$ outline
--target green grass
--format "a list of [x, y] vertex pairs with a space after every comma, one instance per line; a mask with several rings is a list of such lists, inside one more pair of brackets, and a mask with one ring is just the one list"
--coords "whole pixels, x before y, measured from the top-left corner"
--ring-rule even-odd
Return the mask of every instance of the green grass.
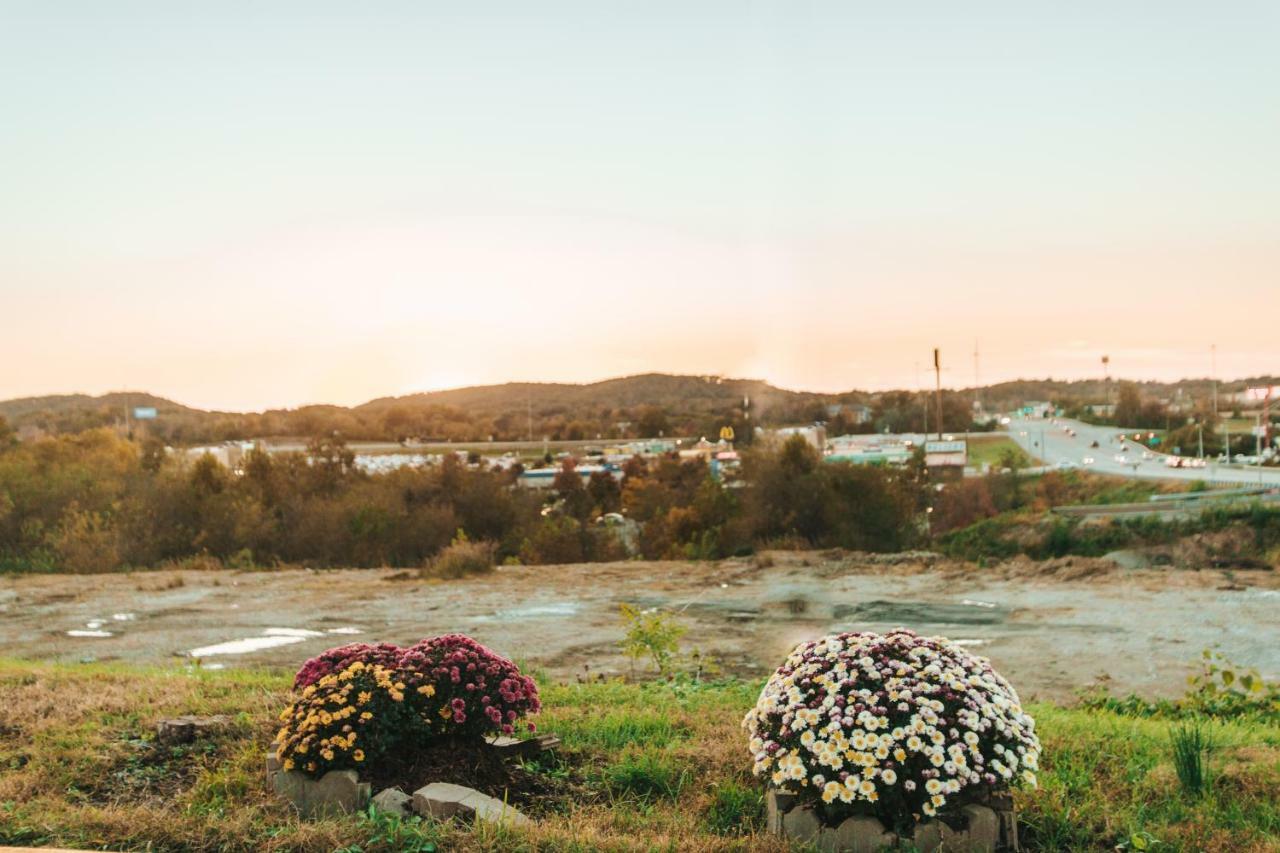
[[1014, 452], [1026, 467], [1036, 465], [1040, 462], [1028, 454], [1010, 437], [1006, 435], [994, 434], [990, 436], [972, 437], [967, 438], [968, 456], [967, 465], [980, 468], [985, 464], [998, 468], [1001, 464], [1001, 456], [1007, 452]]
[[[580, 797], [520, 831], [361, 815], [303, 822], [267, 790], [262, 770], [263, 752], [288, 693], [288, 674], [263, 671], [200, 672], [178, 667], [138, 669], [115, 665], [57, 665], [0, 660], [0, 685], [7, 702], [0, 732], [0, 844], [52, 844], [84, 848], [233, 851], [545, 850], [785, 850], [781, 841], [762, 835], [762, 787], [749, 773], [750, 761], [739, 725], [760, 687], [752, 682], [544, 685], [541, 730], [559, 733], [565, 743], [557, 760], [529, 764], [536, 772], [563, 773], [571, 765], [584, 781]], [[1280, 835], [1280, 725], [1251, 717], [1203, 723], [1212, 749], [1203, 752], [1205, 783], [1199, 796], [1185, 794], [1178, 780], [1169, 720], [1104, 708], [1070, 708], [1038, 703], [1030, 707], [1045, 746], [1039, 789], [1015, 794], [1030, 850], [1104, 850], [1156, 839], [1166, 851], [1275, 851]], [[235, 719], [227, 736], [166, 753], [147, 748], [156, 719], [182, 713], [228, 713]]]

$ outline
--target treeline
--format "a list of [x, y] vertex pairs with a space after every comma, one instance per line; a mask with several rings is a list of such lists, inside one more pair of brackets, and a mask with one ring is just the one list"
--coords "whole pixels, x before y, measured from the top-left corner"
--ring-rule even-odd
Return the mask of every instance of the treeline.
[[757, 449], [746, 454], [742, 487], [725, 488], [702, 463], [669, 458], [630, 460], [621, 482], [600, 474], [584, 484], [576, 473], [563, 472], [550, 492], [515, 487], [515, 473], [481, 470], [449, 456], [443, 464], [371, 474], [356, 468], [352, 452], [337, 438], [315, 440], [306, 454], [249, 453], [240, 472], [231, 472], [208, 455], [192, 462], [167, 454], [158, 443], [139, 444], [105, 429], [22, 442], [0, 441], [0, 569], [15, 571], [96, 572], [198, 562], [231, 566], [424, 566], [462, 532], [468, 540], [492, 543], [498, 559], [536, 564], [625, 558], [629, 552], [617, 528], [597, 522], [605, 513], [622, 512], [639, 526], [634, 547], [646, 558], [716, 558], [776, 545], [898, 550], [919, 542], [926, 489], [922, 466], [893, 470], [826, 464], [799, 438], [776, 450]]

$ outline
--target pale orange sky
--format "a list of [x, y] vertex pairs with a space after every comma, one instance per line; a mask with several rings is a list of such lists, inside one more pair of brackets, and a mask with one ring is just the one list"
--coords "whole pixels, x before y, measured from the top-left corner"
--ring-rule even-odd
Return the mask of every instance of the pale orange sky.
[[510, 380], [587, 381], [649, 371], [747, 376], [802, 390], [915, 387], [934, 346], [942, 347], [948, 385], [972, 385], [976, 341], [983, 384], [1018, 377], [1096, 377], [1105, 352], [1116, 376], [1165, 379], [1209, 375], [1212, 343], [1222, 378], [1280, 372], [1280, 233], [1277, 13], [1269, 4], [1163, 4], [1158, 16], [1089, 2], [1058, 12], [999, 2], [906, 17], [873, 4], [711, 4], [694, 12], [674, 2], [609, 13], [591, 4], [553, 3], [526, 17], [519, 6], [451, 13], [395, 2], [375, 13], [340, 3], [223, 4], [197, 12], [137, 0], [120, 16], [89, 3], [0, 10], [0, 110], [13, 124], [0, 143], [0, 398], [72, 391], [145, 390], [204, 407], [251, 409], [315, 402], [356, 403], [383, 395]]

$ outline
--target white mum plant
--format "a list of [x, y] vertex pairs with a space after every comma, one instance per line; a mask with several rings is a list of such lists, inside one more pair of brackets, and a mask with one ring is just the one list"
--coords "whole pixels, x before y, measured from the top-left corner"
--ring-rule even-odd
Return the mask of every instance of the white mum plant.
[[992, 789], [1023, 783], [1034, 786], [1041, 749], [1032, 718], [1024, 712], [1014, 689], [984, 660], [941, 638], [923, 638], [904, 628], [883, 635], [855, 632], [829, 636], [797, 646], [766, 684], [755, 706], [742, 722], [749, 735], [755, 775], [767, 777], [775, 787], [824, 804], [820, 808], [831, 821], [856, 813], [873, 813], [890, 825], [902, 826], [935, 815], [946, 807], [979, 800]]

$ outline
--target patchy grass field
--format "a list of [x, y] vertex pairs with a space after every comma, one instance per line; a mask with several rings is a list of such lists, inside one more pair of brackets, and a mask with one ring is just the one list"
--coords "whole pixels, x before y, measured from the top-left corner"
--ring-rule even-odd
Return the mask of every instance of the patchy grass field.
[[1001, 434], [994, 435], [967, 438], [967, 464], [980, 469], [985, 463], [997, 468], [1001, 466], [1002, 456], [1007, 453], [1012, 453], [1025, 467], [1039, 464], [1039, 459], [1034, 459], [1011, 438]]
[[[289, 677], [278, 671], [211, 672], [9, 661], [0, 663], [5, 710], [0, 717], [0, 844], [53, 844], [93, 849], [176, 851], [343, 850], [781, 850], [786, 846], [759, 833], [762, 811], [761, 787], [751, 778], [739, 721], [759, 690], [756, 682], [546, 685], [540, 728], [563, 736], [563, 757], [533, 767], [544, 774], [565, 774], [569, 763], [585, 781], [581, 796], [554, 804], [529, 832], [518, 832], [361, 816], [304, 823], [268, 791], [261, 766], [277, 712], [287, 701]], [[1209, 790], [1198, 798], [1182, 794], [1173, 766], [1168, 722], [1095, 710], [1033, 705], [1045, 747], [1040, 790], [1018, 793], [1024, 833], [1033, 850], [1106, 850], [1160, 840], [1159, 851], [1280, 851], [1280, 726], [1252, 720], [1210, 723]], [[162, 749], [151, 740], [156, 720], [184, 713], [233, 715], [234, 727], [219, 739], [185, 748]]]

